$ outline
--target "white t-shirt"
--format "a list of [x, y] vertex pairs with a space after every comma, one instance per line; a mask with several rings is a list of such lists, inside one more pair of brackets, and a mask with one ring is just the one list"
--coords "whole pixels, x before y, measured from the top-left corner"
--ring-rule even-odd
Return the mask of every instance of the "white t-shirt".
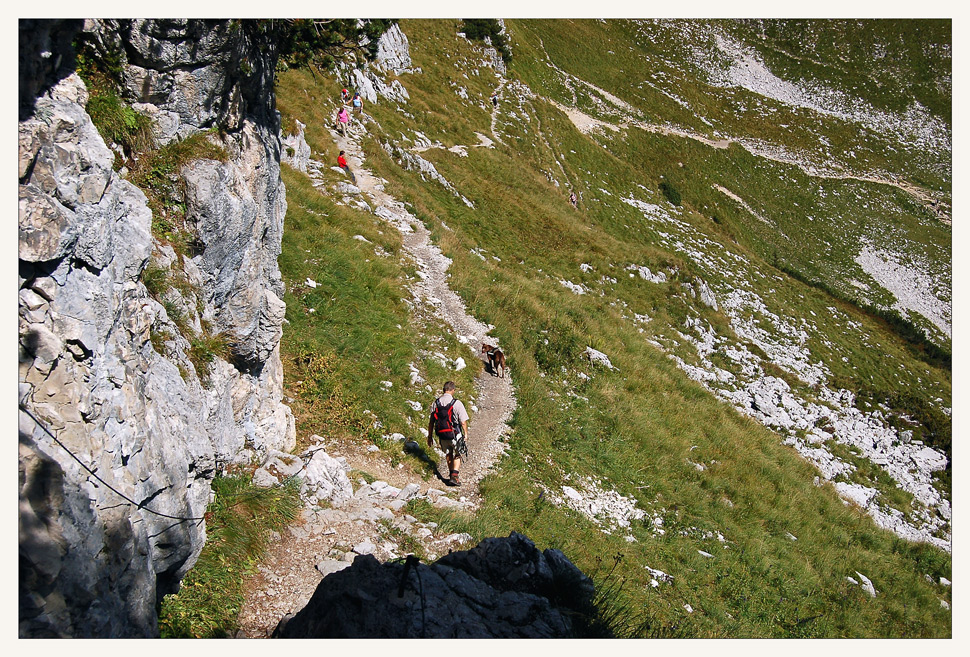
[[[460, 422], [468, 422], [469, 417], [465, 408], [460, 400], [456, 400], [453, 408], [454, 413]], [[441, 395], [434, 403], [433, 401], [429, 411], [429, 416], [434, 411], [436, 402], [441, 406], [444, 407], [451, 403], [453, 396], [449, 393]]]

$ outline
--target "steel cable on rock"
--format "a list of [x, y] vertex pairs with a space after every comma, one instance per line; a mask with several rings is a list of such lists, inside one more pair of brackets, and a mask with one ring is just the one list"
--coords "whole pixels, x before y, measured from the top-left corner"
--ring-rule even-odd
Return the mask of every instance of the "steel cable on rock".
[[107, 488], [136, 507], [138, 509], [143, 510], [158, 516], [183, 522], [188, 521], [199, 521], [199, 525], [204, 519], [204, 517], [182, 517], [165, 514], [146, 507], [142, 503], [138, 503], [119, 491], [99, 476], [54, 435], [22, 402], [18, 407], [39, 426], [42, 430], [74, 459], [83, 468], [93, 477]]

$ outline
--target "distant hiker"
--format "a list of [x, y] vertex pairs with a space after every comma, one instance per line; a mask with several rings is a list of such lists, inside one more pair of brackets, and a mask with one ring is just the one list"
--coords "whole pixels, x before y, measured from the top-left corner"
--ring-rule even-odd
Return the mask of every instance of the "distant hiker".
[[499, 100], [498, 97], [497, 92], [493, 92], [492, 97], [491, 95], [491, 100], [493, 104], [493, 107], [498, 107]]
[[343, 169], [348, 175], [352, 181], [353, 184], [356, 185], [356, 179], [354, 173], [350, 169], [344, 156], [345, 150], [340, 150], [337, 161], [339, 167]]
[[575, 209], [577, 206], [577, 197], [574, 191], [571, 190], [569, 198], [569, 201]]
[[443, 387], [443, 394], [436, 399], [431, 405], [427, 439], [428, 446], [433, 447], [432, 435], [437, 435], [441, 449], [446, 453], [446, 458], [449, 469], [449, 478], [445, 481], [449, 486], [460, 486], [459, 472], [461, 465], [461, 455], [467, 456], [467, 447], [466, 443], [468, 414], [461, 401], [456, 400], [453, 395], [456, 391], [456, 384], [452, 381], [447, 381]]
[[346, 137], [346, 132], [350, 117], [346, 107], [342, 107], [339, 111], [337, 116], [338, 122], [342, 135]]
[[346, 104], [350, 101], [351, 97], [349, 91], [344, 87], [341, 91], [341, 100], [342, 104]]
[[359, 92], [355, 92], [352, 101], [353, 111], [358, 114], [362, 114], [362, 99]]

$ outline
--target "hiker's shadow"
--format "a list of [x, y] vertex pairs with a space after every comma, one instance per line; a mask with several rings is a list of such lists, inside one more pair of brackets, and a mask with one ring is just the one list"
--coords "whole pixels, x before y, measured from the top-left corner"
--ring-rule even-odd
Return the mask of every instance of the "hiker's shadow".
[[430, 456], [416, 441], [407, 441], [404, 445], [404, 451], [413, 455], [419, 459], [437, 478], [443, 484], [448, 485], [449, 479], [444, 478], [439, 471], [437, 460]]

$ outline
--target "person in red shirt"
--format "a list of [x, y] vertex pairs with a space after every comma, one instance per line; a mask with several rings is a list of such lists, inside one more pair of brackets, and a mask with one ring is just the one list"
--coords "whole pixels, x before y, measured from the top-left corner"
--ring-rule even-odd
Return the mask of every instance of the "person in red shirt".
[[350, 169], [344, 156], [345, 150], [340, 150], [337, 160], [338, 166], [344, 170], [348, 174], [351, 179], [353, 184], [356, 185], [356, 178], [354, 174]]

